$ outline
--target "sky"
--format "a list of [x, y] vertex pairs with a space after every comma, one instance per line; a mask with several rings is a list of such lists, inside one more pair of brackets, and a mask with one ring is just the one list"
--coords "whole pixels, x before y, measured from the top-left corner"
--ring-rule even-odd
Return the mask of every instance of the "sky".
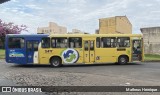
[[[48, 22], [55, 22], [59, 25], [67, 27], [67, 31], [69, 32], [76, 28], [77, 29], [87, 32], [92, 34], [96, 32], [94, 31], [99, 28], [99, 20], [100, 18], [104, 18], [116, 16], [127, 16], [130, 21], [132, 24], [132, 30], [134, 34], [138, 34], [141, 33], [140, 28], [147, 27], [151, 27], [160, 26], [160, 0], [11, 0], [11, 1], [1, 4], [0, 5], [0, 19], [5, 22], [14, 22], [14, 24], [18, 24], [19, 25], [23, 24], [28, 26], [28, 33], [33, 34], [37, 33], [37, 28], [40, 27], [46, 27], [48, 26]], [[25, 33], [27, 32], [23, 32], [21, 33]]]

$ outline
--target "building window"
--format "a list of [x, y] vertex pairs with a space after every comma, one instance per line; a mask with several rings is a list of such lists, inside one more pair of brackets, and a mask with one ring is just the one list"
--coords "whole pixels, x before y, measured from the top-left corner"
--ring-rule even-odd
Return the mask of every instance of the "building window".
[[112, 48], [116, 47], [116, 38], [114, 37], [102, 37], [101, 40], [101, 47], [104, 48]]
[[44, 38], [42, 38], [42, 48], [50, 48], [50, 38], [46, 37]]
[[72, 48], [82, 48], [82, 38], [78, 37], [70, 37], [69, 40], [69, 47]]
[[117, 40], [117, 47], [130, 47], [130, 38], [128, 37], [118, 37]]
[[42, 34], [43, 33], [46, 31], [42, 30]]
[[45, 30], [45, 33], [48, 33], [48, 30]]
[[67, 38], [52, 38], [51, 42], [52, 48], [67, 48], [68, 46], [68, 42]]
[[8, 42], [9, 48], [24, 48], [24, 38], [20, 38], [10, 37]]

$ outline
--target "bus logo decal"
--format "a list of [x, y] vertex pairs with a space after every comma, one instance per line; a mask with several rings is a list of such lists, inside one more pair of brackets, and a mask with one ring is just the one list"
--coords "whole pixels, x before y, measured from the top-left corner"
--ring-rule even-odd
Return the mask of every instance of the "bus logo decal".
[[20, 52], [10, 52], [9, 55], [9, 57], [24, 57], [24, 54]]
[[79, 55], [77, 51], [73, 49], [69, 49], [71, 48], [64, 50], [61, 55], [62, 58], [65, 63], [76, 63], [78, 61], [79, 57]]

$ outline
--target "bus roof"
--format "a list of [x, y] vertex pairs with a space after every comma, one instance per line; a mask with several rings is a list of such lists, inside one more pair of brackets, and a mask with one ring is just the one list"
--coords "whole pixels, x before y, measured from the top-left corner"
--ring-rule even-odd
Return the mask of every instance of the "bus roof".
[[109, 36], [118, 37], [116, 36], [121, 37], [142, 37], [142, 34], [53, 34], [48, 37], [106, 37], [104, 36], [108, 37], [106, 36], [111, 37]]
[[118, 37], [116, 36], [121, 37], [142, 37], [142, 34], [50, 34], [52, 35], [44, 34], [8, 34], [5, 36], [10, 37], [47, 37], [45, 36], [54, 37], [111, 37], [109, 36]]
[[45, 37], [50, 35], [44, 34], [7, 34], [6, 37], [43, 37], [44, 36]]

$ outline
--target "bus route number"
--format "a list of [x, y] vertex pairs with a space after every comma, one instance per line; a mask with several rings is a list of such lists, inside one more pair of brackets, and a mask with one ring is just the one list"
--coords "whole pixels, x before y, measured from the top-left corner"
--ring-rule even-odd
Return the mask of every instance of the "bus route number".
[[52, 53], [53, 50], [45, 50], [45, 53]]

